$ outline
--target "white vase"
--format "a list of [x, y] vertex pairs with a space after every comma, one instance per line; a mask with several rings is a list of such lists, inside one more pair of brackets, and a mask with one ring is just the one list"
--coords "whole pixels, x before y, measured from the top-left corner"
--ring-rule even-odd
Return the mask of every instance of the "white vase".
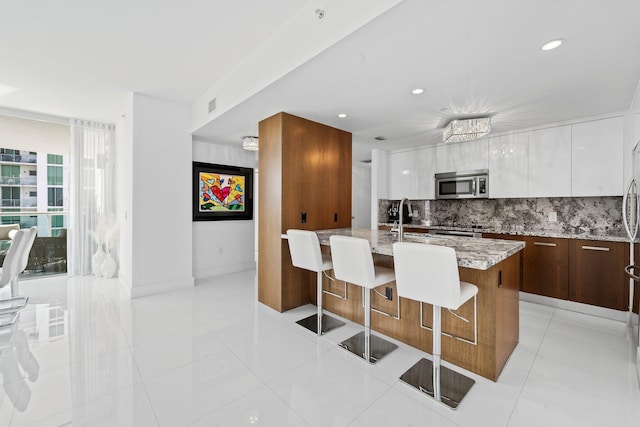
[[102, 277], [103, 275], [102, 266], [105, 260], [107, 255], [103, 250], [101, 244], [93, 255], [92, 258], [92, 270], [93, 274], [97, 277]]
[[114, 277], [117, 271], [117, 266], [116, 262], [112, 256], [110, 252], [105, 255], [106, 256], [101, 266], [102, 273], [105, 278], [110, 278]]

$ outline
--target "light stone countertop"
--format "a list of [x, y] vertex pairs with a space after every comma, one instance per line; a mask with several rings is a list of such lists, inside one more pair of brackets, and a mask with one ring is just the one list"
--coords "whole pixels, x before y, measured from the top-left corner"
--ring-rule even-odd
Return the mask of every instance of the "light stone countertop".
[[[493, 239], [486, 239], [452, 236], [436, 236], [420, 233], [408, 233], [404, 232], [404, 241], [446, 246], [455, 249], [459, 266], [473, 269], [486, 270], [526, 247], [524, 242]], [[344, 229], [316, 230], [321, 245], [329, 246], [329, 236], [334, 235], [340, 235], [358, 237], [367, 239], [371, 244], [373, 253], [392, 256], [392, 244], [397, 241], [397, 233], [375, 230], [342, 228]]]
[[[588, 231], [571, 232], [567, 232], [555, 230], [549, 230], [539, 229], [541, 230], [518, 228], [511, 228], [507, 229], [501, 228], [484, 228], [478, 229], [469, 227], [416, 224], [410, 223], [404, 225], [407, 227], [422, 229], [426, 231], [430, 229], [438, 230], [450, 230], [497, 234], [556, 238], [579, 239], [599, 241], [624, 242], [629, 242], [628, 236], [623, 233], [599, 233], [595, 234]], [[393, 226], [393, 223], [380, 223], [379, 226]], [[635, 240], [640, 242], [640, 239]]]

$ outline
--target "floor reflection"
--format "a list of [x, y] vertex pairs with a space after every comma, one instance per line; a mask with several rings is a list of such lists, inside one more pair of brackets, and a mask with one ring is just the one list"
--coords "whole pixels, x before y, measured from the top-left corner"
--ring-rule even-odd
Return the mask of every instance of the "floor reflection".
[[14, 325], [0, 329], [0, 374], [2, 378], [2, 392], [11, 402], [17, 411], [23, 412], [27, 409], [31, 396], [31, 390], [28, 383], [37, 381], [40, 369], [40, 365], [31, 350], [25, 330], [21, 326], [20, 318]]

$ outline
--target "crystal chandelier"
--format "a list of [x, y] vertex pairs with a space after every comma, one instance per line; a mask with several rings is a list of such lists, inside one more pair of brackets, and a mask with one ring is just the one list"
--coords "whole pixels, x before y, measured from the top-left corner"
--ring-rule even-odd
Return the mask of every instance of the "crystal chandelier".
[[476, 140], [487, 134], [491, 131], [491, 121], [489, 117], [484, 118], [478, 118], [454, 120], [449, 123], [443, 130], [443, 142], [456, 142]]
[[259, 142], [258, 137], [252, 136], [246, 136], [242, 138], [243, 147], [245, 150], [254, 151], [258, 151], [259, 149]]

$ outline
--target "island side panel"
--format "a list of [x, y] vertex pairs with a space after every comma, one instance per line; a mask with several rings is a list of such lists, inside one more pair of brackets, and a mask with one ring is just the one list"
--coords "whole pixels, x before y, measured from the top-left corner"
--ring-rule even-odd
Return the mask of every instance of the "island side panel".
[[519, 289], [521, 274], [521, 264], [522, 250], [496, 266], [502, 271], [502, 284], [497, 288], [496, 311], [496, 371], [499, 375], [510, 356], [517, 345], [519, 340]]

